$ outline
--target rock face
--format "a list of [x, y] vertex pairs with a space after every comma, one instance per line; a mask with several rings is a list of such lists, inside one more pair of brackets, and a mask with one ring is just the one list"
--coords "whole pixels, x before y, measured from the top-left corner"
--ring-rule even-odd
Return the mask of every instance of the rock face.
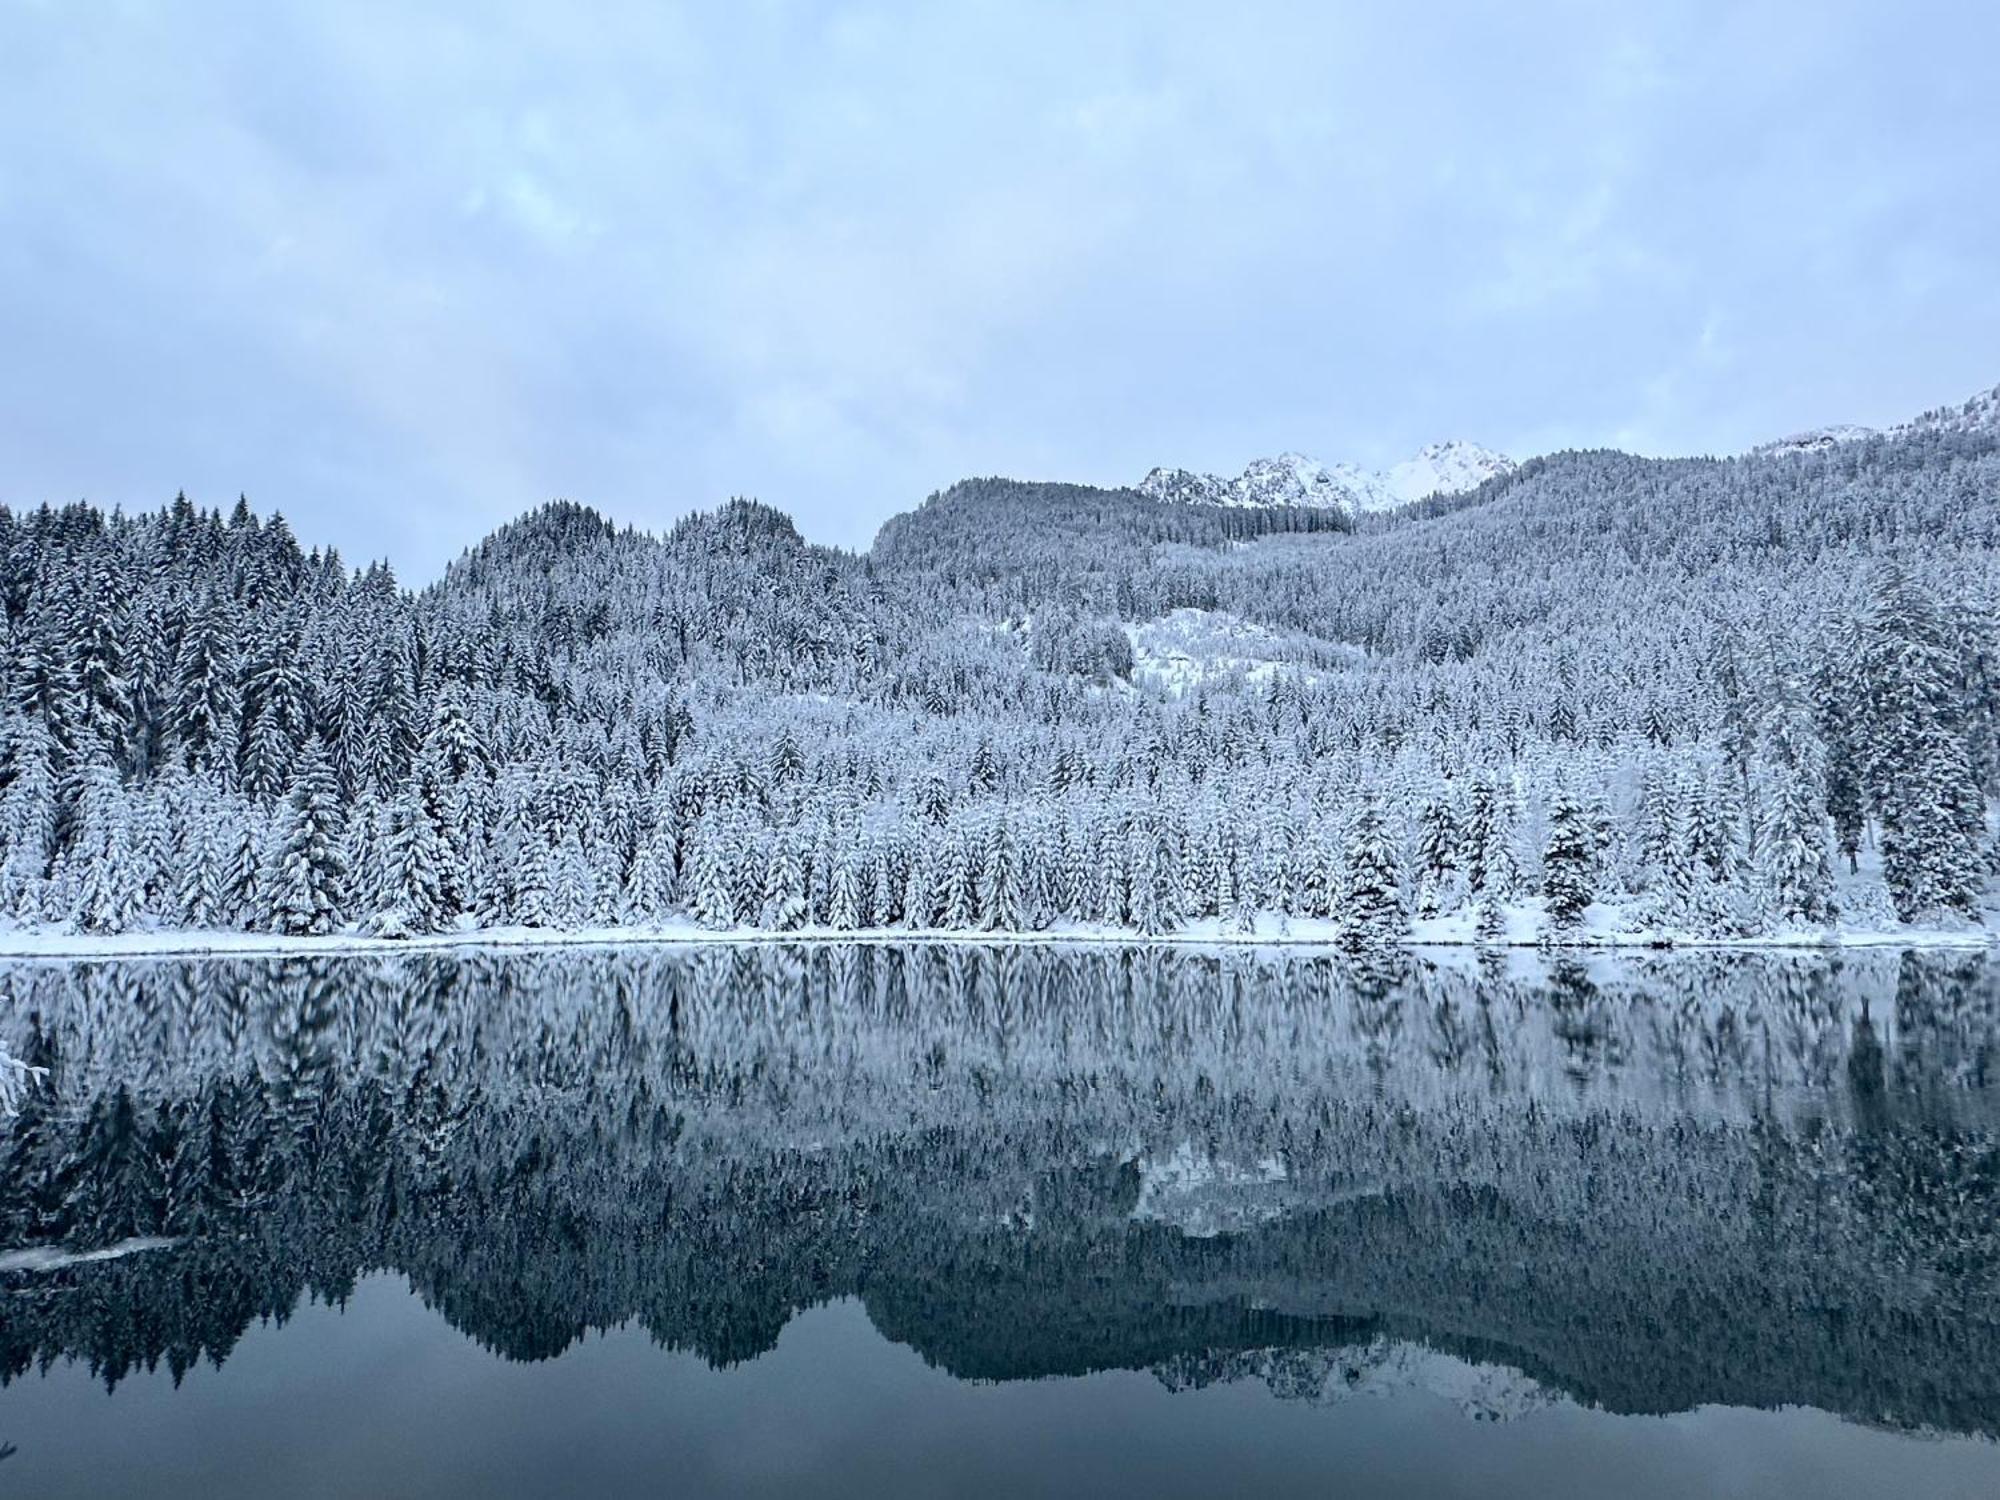
[[1512, 459], [1473, 443], [1455, 439], [1428, 445], [1413, 457], [1378, 473], [1350, 463], [1329, 464], [1292, 452], [1253, 461], [1234, 479], [1177, 468], [1155, 468], [1139, 483], [1139, 492], [1165, 502], [1247, 508], [1287, 507], [1343, 510], [1351, 515], [1393, 509], [1433, 495], [1462, 493], [1516, 468]]

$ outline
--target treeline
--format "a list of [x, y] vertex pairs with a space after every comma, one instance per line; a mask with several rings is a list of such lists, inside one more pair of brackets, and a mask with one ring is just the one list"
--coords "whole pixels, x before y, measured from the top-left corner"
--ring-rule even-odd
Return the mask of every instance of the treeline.
[[[1990, 435], [1929, 433], [1824, 454], [1695, 464], [1578, 453], [1534, 462], [1466, 508], [1330, 531], [1326, 513], [1165, 506], [1128, 492], [979, 480], [895, 521], [865, 556], [807, 545], [780, 511], [739, 500], [654, 538], [558, 503], [497, 532], [422, 592], [298, 542], [282, 518], [173, 505], [135, 517], [79, 506], [0, 514], [0, 593], [7, 641], [0, 701], [0, 910], [18, 921], [109, 933], [147, 925], [309, 933], [701, 922], [710, 926], [1033, 929], [1084, 922], [1159, 934], [1200, 920], [1268, 933], [1290, 918], [1329, 919], [1358, 947], [1392, 940], [1416, 918], [1459, 914], [1490, 937], [1527, 906], [1553, 939], [1582, 930], [1596, 902], [1663, 933], [1730, 935], [1849, 922], [1971, 920], [1994, 870], [1989, 805], [2000, 789], [2000, 456]], [[1286, 631], [1303, 656], [1252, 678], [1221, 670], [1179, 697], [1145, 687], [1127, 626], [1191, 605]]]

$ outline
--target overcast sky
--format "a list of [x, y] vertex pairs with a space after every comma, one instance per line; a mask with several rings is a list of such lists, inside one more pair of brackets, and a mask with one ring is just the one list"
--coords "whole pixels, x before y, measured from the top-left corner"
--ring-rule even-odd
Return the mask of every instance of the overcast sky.
[[2000, 381], [2000, 6], [1899, 4], [1073, 5], [557, 4], [0, 2], [0, 502], [232, 503], [239, 490], [356, 562], [386, 554], [415, 583], [493, 526], [555, 495], [649, 527], [741, 492], [790, 510], [811, 538], [860, 546], [886, 516], [970, 473], [1128, 482], [1157, 462], [1226, 470], [1285, 447], [1379, 466], [1436, 437], [1463, 436], [1521, 455], [1575, 444], [1724, 452], [1816, 422], [1889, 422]]

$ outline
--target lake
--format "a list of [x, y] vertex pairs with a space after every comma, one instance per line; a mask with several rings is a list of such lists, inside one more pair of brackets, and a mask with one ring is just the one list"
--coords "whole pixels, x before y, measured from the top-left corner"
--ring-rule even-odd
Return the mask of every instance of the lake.
[[1578, 960], [1418, 953], [1364, 965], [1302, 951], [943, 946], [763, 946], [24, 964], [0, 969], [0, 1039], [50, 1075], [0, 1141], [0, 1489], [39, 1497], [494, 1494], [1995, 1496], [2000, 1472], [2000, 965], [1980, 954], [1682, 954]]

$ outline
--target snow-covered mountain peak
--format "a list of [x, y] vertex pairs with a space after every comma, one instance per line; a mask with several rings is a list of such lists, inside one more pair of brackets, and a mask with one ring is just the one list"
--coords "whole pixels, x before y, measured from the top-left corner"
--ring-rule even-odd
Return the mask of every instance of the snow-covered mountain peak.
[[1759, 445], [1749, 451], [1754, 455], [1822, 452], [1843, 445], [1878, 437], [1899, 438], [1923, 433], [2000, 431], [2000, 385], [1956, 405], [1936, 408], [1883, 430], [1855, 424], [1837, 424], [1811, 429]]
[[1830, 426], [1806, 430], [1757, 446], [1752, 452], [1758, 454], [1805, 453], [1823, 451], [1846, 443], [1863, 440], [1876, 435], [1876, 429], [1850, 424], [1838, 424]]
[[1427, 445], [1410, 459], [1378, 473], [1347, 462], [1328, 464], [1292, 451], [1254, 461], [1234, 480], [1175, 468], [1154, 468], [1139, 485], [1140, 492], [1161, 501], [1245, 507], [1290, 507], [1339, 508], [1354, 514], [1391, 509], [1432, 495], [1461, 493], [1516, 467], [1511, 459], [1473, 443], [1457, 439]]
[[1473, 489], [1488, 480], [1512, 472], [1518, 465], [1506, 456], [1469, 441], [1454, 439], [1427, 445], [1412, 458], [1391, 468], [1386, 475], [1401, 504], [1438, 494], [1455, 494]]
[[1959, 405], [1936, 408], [1890, 430], [1892, 435], [1920, 432], [1943, 431], [1982, 432], [2000, 430], [2000, 385], [1976, 394]]

